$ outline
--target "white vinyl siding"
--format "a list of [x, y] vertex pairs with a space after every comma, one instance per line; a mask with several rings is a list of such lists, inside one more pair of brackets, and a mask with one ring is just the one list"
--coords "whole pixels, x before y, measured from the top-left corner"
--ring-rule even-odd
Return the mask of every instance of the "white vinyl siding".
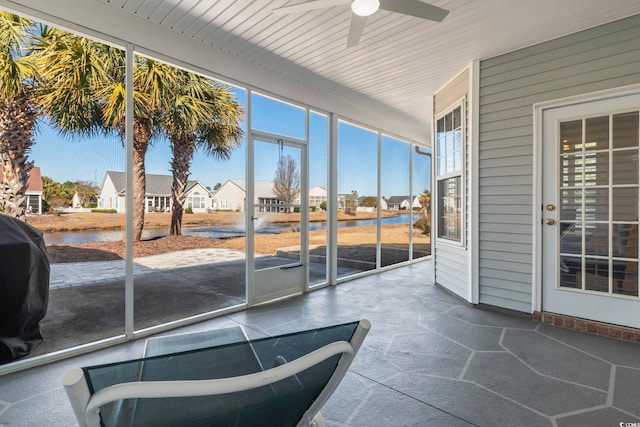
[[[450, 243], [443, 239], [433, 238], [433, 246], [434, 254], [433, 259], [436, 283], [467, 300], [469, 295], [469, 259], [466, 244], [468, 240], [469, 230], [468, 218], [470, 193], [468, 180], [469, 154], [468, 118], [469, 116], [466, 98], [468, 94], [469, 82], [469, 69], [462, 72], [453, 79], [434, 96], [434, 115], [438, 118], [457, 104], [462, 100], [464, 134], [463, 149], [463, 193], [464, 197], [462, 213], [463, 228], [462, 244]], [[434, 218], [437, 220], [439, 213], [435, 212]], [[432, 232], [432, 236], [437, 235]]]
[[628, 18], [486, 60], [480, 62], [479, 169], [479, 271], [480, 303], [526, 312], [532, 312], [533, 181], [533, 104], [627, 85], [640, 83], [640, 15]]

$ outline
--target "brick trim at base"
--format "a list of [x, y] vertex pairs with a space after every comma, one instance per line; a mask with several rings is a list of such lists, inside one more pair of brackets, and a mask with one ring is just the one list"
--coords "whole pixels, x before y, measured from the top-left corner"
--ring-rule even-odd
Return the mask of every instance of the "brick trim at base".
[[640, 329], [629, 328], [605, 323], [588, 320], [569, 316], [552, 313], [540, 312], [537, 311], [532, 313], [532, 321], [542, 323], [549, 325], [598, 335], [632, 342], [640, 343]]

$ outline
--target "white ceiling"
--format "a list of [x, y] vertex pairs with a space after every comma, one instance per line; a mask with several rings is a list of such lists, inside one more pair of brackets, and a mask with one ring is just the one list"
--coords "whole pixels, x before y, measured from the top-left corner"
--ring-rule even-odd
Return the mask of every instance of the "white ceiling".
[[284, 16], [271, 14], [273, 8], [302, 2], [295, 0], [0, 0], [2, 6], [39, 16], [43, 11], [51, 22], [77, 29], [87, 29], [135, 44], [143, 49], [207, 69], [229, 79], [255, 85], [265, 90], [336, 112], [420, 142], [427, 142], [430, 125], [430, 96], [474, 60], [490, 57], [635, 14], [640, 13], [640, 0], [430, 0], [432, 4], [451, 11], [441, 24], [380, 10], [369, 18], [359, 45], [350, 49], [345, 48], [351, 12], [348, 5]]

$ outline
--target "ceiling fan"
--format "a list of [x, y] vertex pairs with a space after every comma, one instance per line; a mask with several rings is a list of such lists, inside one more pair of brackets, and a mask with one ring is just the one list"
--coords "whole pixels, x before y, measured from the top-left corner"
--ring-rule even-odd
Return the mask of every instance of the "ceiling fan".
[[297, 13], [343, 5], [351, 4], [352, 13], [347, 44], [347, 48], [353, 47], [358, 44], [366, 23], [367, 17], [375, 13], [380, 9], [416, 17], [423, 19], [441, 22], [447, 15], [449, 11], [418, 0], [315, 0], [281, 7], [273, 9], [273, 13], [280, 14], [290, 14]]

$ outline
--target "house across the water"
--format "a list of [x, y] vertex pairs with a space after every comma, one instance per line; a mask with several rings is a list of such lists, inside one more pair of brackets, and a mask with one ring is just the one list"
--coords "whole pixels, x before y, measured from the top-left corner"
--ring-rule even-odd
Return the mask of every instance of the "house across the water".
[[411, 196], [392, 196], [386, 199], [387, 209], [392, 210], [409, 210], [410, 207], [419, 209], [421, 206], [418, 196], [414, 196], [411, 202]]
[[[146, 183], [145, 212], [170, 212], [173, 206], [171, 188], [173, 179], [171, 175], [146, 174]], [[119, 213], [125, 213], [126, 181], [126, 174], [122, 172], [107, 171], [99, 192], [98, 201], [98, 209], [114, 209]], [[186, 197], [184, 208], [191, 208], [194, 213], [206, 213], [211, 207], [212, 194], [203, 184], [196, 180], [189, 180], [186, 189]]]
[[[215, 210], [228, 210], [241, 212], [245, 212], [246, 192], [246, 180], [242, 179], [232, 179], [225, 182], [212, 196], [212, 208]], [[254, 189], [255, 195], [255, 204], [263, 206], [259, 208], [261, 212], [284, 212], [284, 207], [280, 206], [283, 202], [278, 198], [273, 189], [273, 181], [266, 181], [256, 180]], [[310, 202], [309, 206], [319, 206], [322, 201], [326, 201], [326, 189], [318, 186], [310, 189]], [[300, 204], [300, 199], [299, 197], [292, 203], [296, 205]], [[274, 205], [272, 206], [264, 206], [265, 205]]]

